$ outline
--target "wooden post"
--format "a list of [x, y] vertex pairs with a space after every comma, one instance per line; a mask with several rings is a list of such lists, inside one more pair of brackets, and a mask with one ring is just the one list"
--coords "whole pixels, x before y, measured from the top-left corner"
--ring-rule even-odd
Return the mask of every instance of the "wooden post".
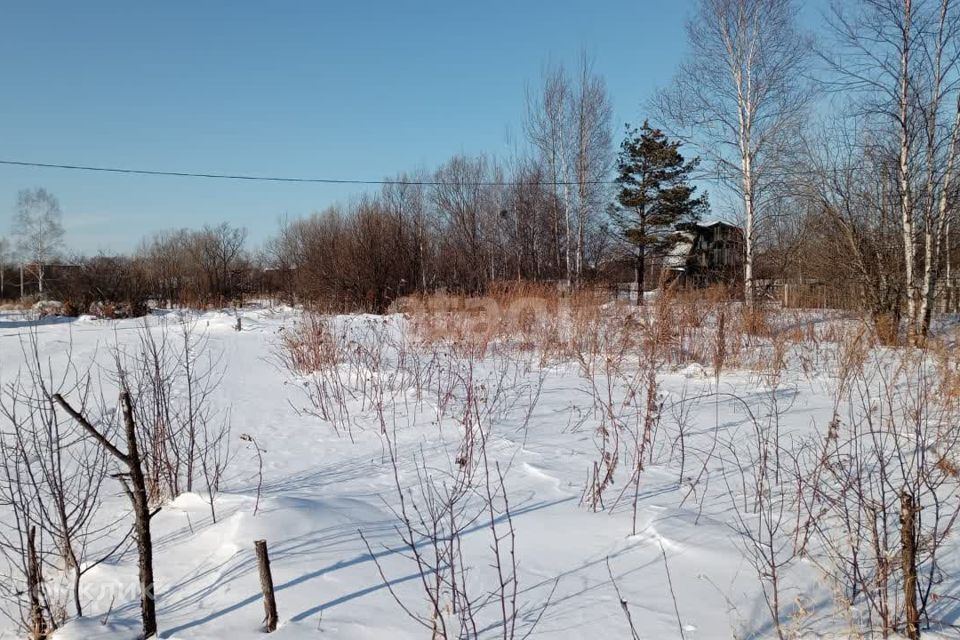
[[265, 620], [264, 619], [266, 633], [274, 632], [277, 626], [278, 618], [274, 589], [266, 540], [255, 540], [255, 546], [260, 582], [264, 600]]
[[902, 563], [905, 610], [905, 635], [910, 640], [920, 640], [919, 624], [920, 618], [917, 602], [917, 573], [916, 560], [917, 546], [915, 508], [913, 496], [904, 489], [900, 494], [901, 508], [900, 520], [901, 530]]

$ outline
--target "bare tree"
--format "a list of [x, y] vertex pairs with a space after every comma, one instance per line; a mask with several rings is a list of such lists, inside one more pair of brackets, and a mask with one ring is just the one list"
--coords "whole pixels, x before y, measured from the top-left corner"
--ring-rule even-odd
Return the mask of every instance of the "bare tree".
[[436, 184], [432, 191], [433, 201], [445, 230], [445, 244], [456, 283], [471, 291], [480, 291], [486, 282], [496, 277], [492, 247], [494, 227], [501, 208], [497, 206], [497, 195], [489, 184], [500, 179], [499, 169], [484, 157], [456, 156], [443, 165], [435, 174]]
[[571, 104], [572, 129], [576, 144], [572, 156], [573, 177], [576, 184], [576, 246], [574, 270], [577, 281], [582, 280], [586, 249], [588, 245], [588, 234], [596, 233], [599, 220], [610, 198], [610, 188], [606, 183], [613, 167], [613, 157], [611, 133], [611, 120], [612, 110], [603, 77], [595, 74], [591, 61], [582, 53], [577, 81]]
[[507, 191], [507, 215], [510, 225], [509, 234], [515, 269], [511, 274], [519, 281], [525, 278], [536, 280], [554, 275], [554, 258], [549, 245], [553, 212], [556, 208], [553, 187], [544, 184], [546, 175], [542, 163], [530, 158], [523, 158], [512, 169], [513, 183]]
[[204, 475], [214, 521], [213, 499], [221, 476], [229, 459], [229, 414], [214, 407], [212, 400], [222, 381], [224, 373], [222, 354], [211, 349], [208, 336], [189, 315], [180, 316], [174, 328], [164, 321], [155, 328], [145, 324], [140, 329], [137, 347], [130, 353], [116, 353], [118, 361], [123, 360], [121, 383], [127, 386], [137, 400], [134, 409], [143, 468], [151, 504], [160, 504], [185, 492], [193, 492], [199, 475]]
[[10, 251], [9, 242], [7, 238], [0, 238], [0, 299], [2, 299], [5, 291], [5, 270], [10, 257], [9, 253]]
[[232, 226], [227, 223], [223, 223], [215, 227], [206, 226], [199, 232], [193, 234], [190, 249], [196, 265], [203, 277], [206, 291], [211, 301], [221, 304], [239, 293], [239, 271], [242, 267], [243, 253], [247, 232], [245, 228]]
[[586, 249], [589, 245], [589, 235], [595, 231], [600, 212], [609, 200], [609, 188], [606, 183], [613, 165], [613, 156], [610, 123], [612, 110], [603, 77], [595, 73], [588, 56], [582, 52], [576, 77], [572, 79], [563, 66], [550, 67], [544, 73], [541, 89], [536, 94], [528, 92], [525, 131], [538, 157], [555, 198], [552, 223], [555, 257], [568, 281], [579, 281], [583, 274]]
[[570, 134], [568, 121], [572, 90], [568, 76], [562, 65], [545, 70], [541, 90], [535, 94], [528, 91], [527, 100], [527, 115], [525, 125], [527, 136], [537, 151], [545, 168], [547, 177], [553, 188], [557, 204], [552, 220], [553, 248], [557, 265], [563, 265], [564, 276], [570, 281], [572, 274], [572, 242], [570, 204], [570, 190], [568, 166], [569, 155], [568, 149]]
[[120, 407], [123, 419], [123, 429], [126, 442], [125, 451], [117, 447], [108, 437], [109, 430], [94, 425], [82, 414], [72, 406], [58, 393], [53, 395], [53, 400], [84, 429], [88, 436], [96, 442], [113, 458], [126, 469], [117, 475], [133, 507], [135, 523], [134, 528], [138, 551], [138, 560], [141, 597], [141, 611], [143, 638], [155, 637], [157, 630], [153, 562], [153, 547], [150, 521], [158, 511], [151, 509], [143, 463], [140, 451], [134, 414], [134, 406], [130, 392], [123, 382], [121, 373]]
[[923, 341], [928, 333], [933, 302], [944, 267], [950, 218], [956, 216], [957, 194], [955, 183], [960, 145], [960, 5], [952, 0], [866, 0], [854, 6], [836, 3], [833, 9], [831, 24], [836, 43], [834, 51], [824, 55], [833, 75], [828, 79], [834, 88], [849, 95], [853, 115], [870, 123], [876, 143], [888, 152], [896, 168], [897, 190], [907, 303], [907, 334], [912, 343]]
[[922, 627], [939, 625], [936, 589], [944, 580], [943, 553], [960, 516], [960, 488], [955, 463], [960, 437], [957, 398], [942, 385], [953, 385], [915, 352], [903, 352], [893, 357], [855, 345], [843, 356], [835, 401], [835, 414], [821, 439], [808, 447], [796, 471], [803, 504], [803, 552], [842, 592], [842, 600], [849, 606], [864, 605], [866, 631], [878, 630], [887, 638], [896, 630], [910, 638], [919, 638]]
[[[90, 546], [111, 532], [113, 527], [95, 524], [95, 517], [100, 505], [100, 488], [106, 476], [106, 457], [103, 451], [88, 442], [77, 428], [58, 419], [52, 395], [59, 392], [77, 391], [86, 397], [89, 378], [77, 372], [68, 353], [66, 365], [58, 372], [41, 358], [37, 334], [31, 331], [20, 345], [28, 366], [16, 378], [4, 387], [0, 396], [0, 412], [14, 428], [8, 432], [0, 432], [0, 446], [7, 464], [22, 464], [19, 495], [31, 495], [37, 500], [32, 509], [21, 507], [25, 514], [32, 511], [35, 517], [30, 524], [37, 527], [42, 538], [52, 539], [52, 552], [40, 560], [67, 575], [72, 574], [73, 600], [77, 615], [83, 614], [80, 590], [81, 576], [100, 562], [91, 562], [88, 556]], [[7, 486], [3, 492], [9, 499], [15, 494]]]
[[62, 214], [58, 200], [53, 194], [42, 188], [28, 190], [21, 190], [18, 194], [16, 213], [14, 219], [13, 233], [17, 238], [17, 247], [22, 261], [29, 261], [37, 276], [39, 293], [44, 291], [45, 264], [55, 257], [63, 243], [64, 230], [62, 224]]
[[160, 304], [165, 304], [168, 308], [185, 301], [183, 295], [188, 288], [199, 289], [199, 287], [190, 287], [191, 278], [195, 276], [191, 273], [190, 230], [180, 229], [156, 234], [143, 240], [137, 251], [137, 257], [142, 261], [147, 283]]
[[381, 195], [384, 210], [394, 218], [396, 229], [396, 239], [395, 248], [408, 255], [401, 255], [409, 272], [405, 278], [409, 285], [418, 287], [422, 290], [426, 290], [431, 277], [430, 260], [431, 243], [430, 238], [430, 218], [427, 205], [427, 193], [423, 185], [415, 183], [427, 181], [423, 174], [404, 174], [398, 176], [395, 183], [384, 185]]
[[897, 342], [906, 292], [904, 257], [902, 249], [896, 162], [883, 148], [870, 143], [871, 133], [855, 126], [849, 130], [838, 128], [810, 151], [801, 198], [809, 207], [809, 214], [802, 219], [803, 230], [798, 259], [803, 275], [817, 278], [857, 303], [869, 316], [880, 339], [889, 344]]
[[751, 305], [754, 300], [754, 256], [768, 198], [773, 198], [784, 183], [784, 165], [810, 100], [810, 93], [802, 79], [807, 66], [810, 41], [796, 27], [797, 4], [792, 0], [699, 0], [697, 14], [687, 25], [689, 55], [678, 71], [671, 87], [659, 95], [655, 104], [661, 116], [697, 144], [705, 161], [712, 166], [716, 176], [740, 198], [745, 226], [745, 298]]

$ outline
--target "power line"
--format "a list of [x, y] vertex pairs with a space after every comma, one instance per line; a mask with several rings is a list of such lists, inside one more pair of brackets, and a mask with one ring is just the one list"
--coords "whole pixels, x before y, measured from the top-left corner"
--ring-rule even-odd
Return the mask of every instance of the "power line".
[[[521, 186], [535, 183], [532, 181], [452, 181], [386, 180], [318, 178], [271, 176], [155, 170], [33, 162], [10, 160], [0, 160], [0, 165], [40, 168], [139, 175], [246, 181], [327, 184], [362, 185], [436, 186], [454, 185], [469, 186]], [[536, 181], [537, 184], [549, 186], [577, 186], [581, 184], [617, 184], [613, 181], [595, 180], [597, 181], [566, 181], [548, 182]]]
[[[524, 180], [512, 181], [454, 181], [448, 180], [354, 179], [322, 178], [195, 172], [141, 169], [9, 160], [0, 159], [0, 165], [47, 169], [55, 169], [132, 175], [260, 182], [377, 186], [391, 185], [436, 187], [441, 186], [479, 186], [502, 187], [537, 185], [548, 186], [614, 185], [620, 184], [616, 180], [559, 181]], [[794, 168], [793, 169], [772, 171], [769, 175], [781, 180], [802, 177], [822, 177], [823, 173], [812, 169]], [[844, 167], [845, 170], [874, 170], [875, 166], [858, 164]], [[721, 180], [719, 172], [714, 179], [712, 172], [702, 177], [708, 181]]]

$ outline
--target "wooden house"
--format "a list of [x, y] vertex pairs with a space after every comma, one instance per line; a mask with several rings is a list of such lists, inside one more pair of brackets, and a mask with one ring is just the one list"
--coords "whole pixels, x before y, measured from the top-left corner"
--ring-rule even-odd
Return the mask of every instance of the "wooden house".
[[722, 221], [716, 221], [704, 224], [694, 223], [678, 225], [677, 230], [682, 239], [663, 259], [661, 267], [661, 279], [665, 282], [677, 283], [684, 286], [699, 287], [722, 283], [735, 284], [743, 280], [745, 248], [745, 238], [743, 230], [739, 227]]

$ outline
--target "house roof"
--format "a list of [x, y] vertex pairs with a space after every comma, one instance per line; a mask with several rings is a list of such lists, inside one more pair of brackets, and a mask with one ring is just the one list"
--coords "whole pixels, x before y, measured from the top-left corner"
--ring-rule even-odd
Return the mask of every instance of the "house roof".
[[664, 258], [663, 265], [666, 269], [682, 270], [685, 268], [688, 258], [693, 248], [695, 239], [695, 235], [688, 231], [681, 231], [677, 234], [683, 236], [684, 239], [676, 243], [670, 250]]
[[721, 220], [710, 220], [712, 221], [700, 222], [700, 226], [706, 227], [719, 226], [736, 226]]
[[742, 229], [739, 226], [722, 220], [712, 220], [710, 221], [691, 223], [686, 223], [680, 226], [700, 228], [705, 228], [724, 227], [732, 229]]

